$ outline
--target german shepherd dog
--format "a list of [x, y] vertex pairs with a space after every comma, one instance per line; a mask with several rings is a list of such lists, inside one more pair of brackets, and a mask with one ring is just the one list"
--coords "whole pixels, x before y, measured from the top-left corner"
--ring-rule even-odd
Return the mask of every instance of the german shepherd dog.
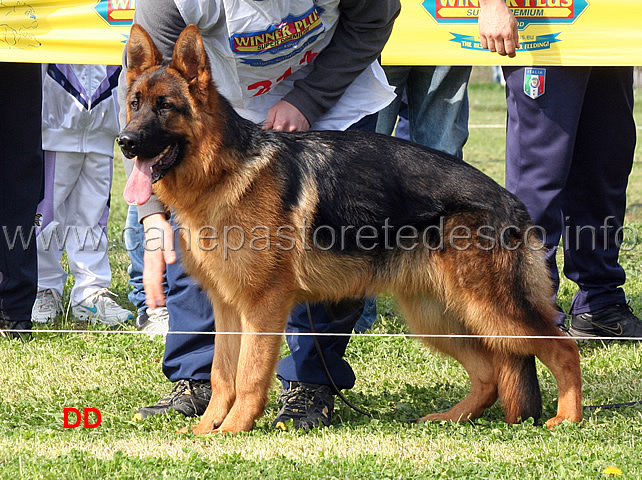
[[[212, 398], [194, 433], [248, 431], [264, 411], [283, 336], [255, 334], [284, 331], [289, 311], [298, 303], [359, 298], [388, 292], [394, 295], [412, 333], [441, 335], [423, 338], [424, 343], [460, 362], [470, 376], [471, 394], [447, 411], [427, 415], [419, 420], [466, 421], [477, 417], [500, 397], [509, 423], [541, 415], [541, 397], [536, 373], [535, 356], [554, 373], [559, 392], [557, 415], [546, 422], [549, 429], [565, 420], [578, 422], [582, 420], [580, 363], [576, 344], [556, 329], [552, 288], [541, 245], [522, 202], [485, 175], [457, 158], [392, 137], [359, 131], [281, 132], [266, 130], [240, 117], [216, 89], [203, 43], [196, 26], [188, 26], [177, 40], [171, 61], [165, 62], [146, 31], [134, 24], [128, 44], [127, 95], [127, 123], [117, 140], [125, 156], [136, 160], [125, 194], [129, 202], [144, 203], [153, 192], [178, 218], [184, 267], [209, 294], [215, 314], [216, 330], [250, 335], [217, 335], [211, 375]], [[218, 243], [224, 231], [229, 237], [227, 251]], [[210, 233], [202, 239], [203, 227]]]

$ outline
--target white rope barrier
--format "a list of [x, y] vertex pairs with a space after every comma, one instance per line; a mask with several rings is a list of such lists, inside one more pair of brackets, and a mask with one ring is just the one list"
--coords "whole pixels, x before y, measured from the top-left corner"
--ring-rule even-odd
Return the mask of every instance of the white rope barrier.
[[[570, 339], [584, 341], [592, 340], [607, 341], [641, 341], [640, 337], [579, 337], [570, 335], [558, 336], [551, 336], [493, 335], [459, 334], [421, 334], [401, 333], [397, 334], [391, 333], [328, 333], [294, 332], [290, 333], [280, 332], [212, 332], [186, 331], [170, 331], [167, 335], [245, 335], [268, 336], [306, 336], [329, 337], [349, 337], [353, 336], [362, 337], [422, 338], [477, 338], [500, 339]], [[64, 329], [37, 329], [33, 330], [23, 329], [0, 329], [0, 336], [4, 336], [8, 333], [20, 333], [43, 334], [47, 333], [64, 334], [72, 333], [79, 334], [134, 334], [151, 335], [147, 332], [132, 330], [86, 330]]]
[[[503, 124], [469, 124], [468, 127], [470, 129], [505, 129], [507, 125]], [[635, 126], [637, 130], [642, 130], [642, 125]]]

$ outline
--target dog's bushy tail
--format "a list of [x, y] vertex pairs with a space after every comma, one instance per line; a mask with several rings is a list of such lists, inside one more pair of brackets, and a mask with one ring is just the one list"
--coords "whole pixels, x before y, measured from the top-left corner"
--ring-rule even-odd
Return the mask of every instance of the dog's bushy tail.
[[538, 423], [542, 412], [542, 403], [540, 389], [536, 371], [535, 356], [522, 356], [511, 354], [497, 354], [495, 360], [496, 375], [498, 386], [498, 393], [504, 407], [507, 423], [517, 423], [532, 417]]

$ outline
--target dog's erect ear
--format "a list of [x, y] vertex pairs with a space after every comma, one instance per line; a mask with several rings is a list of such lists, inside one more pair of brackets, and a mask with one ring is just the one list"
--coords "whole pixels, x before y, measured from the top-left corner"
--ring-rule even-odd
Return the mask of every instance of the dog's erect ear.
[[148, 33], [139, 24], [133, 24], [131, 30], [127, 45], [127, 80], [130, 85], [131, 79], [136, 77], [149, 68], [161, 64], [163, 59], [162, 55], [156, 47]]
[[202, 101], [206, 101], [209, 87], [211, 80], [210, 63], [200, 34], [196, 25], [189, 25], [183, 31], [176, 42], [170, 67], [179, 71], [189, 84], [190, 91], [194, 97]]

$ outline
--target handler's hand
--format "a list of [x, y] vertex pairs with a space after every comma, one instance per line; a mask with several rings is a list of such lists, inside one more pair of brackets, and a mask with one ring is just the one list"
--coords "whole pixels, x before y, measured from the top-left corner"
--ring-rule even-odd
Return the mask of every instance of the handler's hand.
[[293, 105], [283, 100], [281, 100], [269, 109], [267, 116], [266, 121], [263, 127], [264, 130], [271, 129], [290, 132], [299, 131], [306, 131], [310, 129], [310, 124], [304, 115]]
[[511, 10], [509, 9], [504, 0], [480, 0], [480, 10], [478, 21], [481, 44], [482, 47], [503, 56], [514, 57], [519, 44], [518, 24]]
[[164, 275], [167, 264], [171, 264], [175, 262], [177, 258], [174, 248], [174, 238], [173, 229], [164, 214], [153, 214], [146, 217], [142, 221], [145, 233], [143, 283], [148, 307], [152, 309], [165, 305], [166, 302], [163, 285]]

